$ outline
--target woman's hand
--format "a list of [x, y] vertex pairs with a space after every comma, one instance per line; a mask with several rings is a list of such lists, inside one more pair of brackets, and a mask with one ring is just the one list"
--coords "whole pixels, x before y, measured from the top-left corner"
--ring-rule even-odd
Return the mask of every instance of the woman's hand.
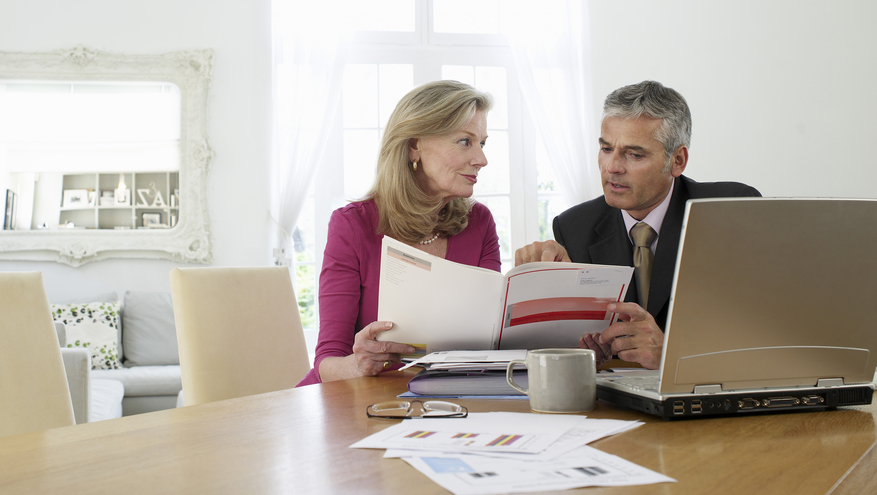
[[347, 357], [353, 361], [355, 376], [376, 376], [401, 360], [399, 354], [412, 354], [417, 350], [410, 345], [387, 341], [377, 341], [376, 337], [381, 333], [393, 328], [393, 322], [372, 322], [355, 335], [353, 350], [353, 355]]

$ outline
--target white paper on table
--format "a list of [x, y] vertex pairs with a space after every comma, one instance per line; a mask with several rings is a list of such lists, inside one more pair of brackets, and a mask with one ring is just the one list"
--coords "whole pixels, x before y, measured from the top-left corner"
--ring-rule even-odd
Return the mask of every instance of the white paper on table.
[[419, 418], [402, 421], [353, 444], [349, 448], [371, 448], [388, 449], [392, 448], [463, 453], [470, 452], [516, 452], [532, 454], [542, 452], [570, 430], [587, 418], [580, 415], [550, 415], [531, 413], [494, 413], [471, 413], [465, 418]]
[[[509, 459], [537, 461], [550, 461], [580, 447], [605, 437], [625, 432], [642, 425], [640, 421], [627, 421], [607, 419], [586, 419], [567, 432], [544, 451], [537, 454], [496, 452], [473, 452], [473, 454]], [[387, 449], [383, 458], [395, 458], [417, 456], [429, 455], [423, 451], [404, 449]]]
[[[518, 359], [522, 360], [526, 359], [528, 350], [524, 349], [514, 349], [512, 350], [488, 350], [478, 351], [466, 350], [444, 351], [434, 352], [413, 361], [400, 368], [400, 371], [416, 365], [441, 363], [444, 364], [456, 363], [471, 368], [471, 363], [502, 363], [506, 364], [513, 359]], [[456, 366], [451, 366], [446, 369], [451, 369]]]
[[457, 495], [471, 495], [558, 490], [591, 486], [622, 486], [672, 482], [676, 480], [632, 463], [621, 458], [586, 446], [582, 446], [551, 462], [518, 461], [478, 455], [454, 454], [438, 454], [427, 457], [408, 457], [403, 459], [419, 471], [446, 489]]

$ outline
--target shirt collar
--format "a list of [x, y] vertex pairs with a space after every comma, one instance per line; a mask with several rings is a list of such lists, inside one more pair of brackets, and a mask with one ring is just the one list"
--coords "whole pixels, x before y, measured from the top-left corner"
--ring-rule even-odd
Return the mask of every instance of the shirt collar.
[[[660, 236], [660, 229], [669, 206], [670, 201], [675, 187], [675, 177], [671, 184], [671, 188], [661, 203], [648, 214], [642, 221], [648, 224], [658, 235], [651, 246], [651, 250], [654, 251]], [[630, 237], [630, 231], [633, 226], [640, 221], [635, 219], [626, 211], [622, 209], [622, 214], [629, 239]]]

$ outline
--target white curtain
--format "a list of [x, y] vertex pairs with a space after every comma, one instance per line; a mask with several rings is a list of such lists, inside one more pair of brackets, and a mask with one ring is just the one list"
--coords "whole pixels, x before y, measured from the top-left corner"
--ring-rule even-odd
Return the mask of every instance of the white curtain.
[[506, 31], [512, 50], [525, 103], [543, 141], [565, 201], [571, 206], [601, 195], [601, 189], [596, 162], [597, 136], [594, 127], [595, 119], [591, 97], [588, 22], [587, 5], [581, 0], [509, 0]]
[[287, 253], [292, 253], [292, 234], [301, 211], [315, 170], [323, 162], [333, 121], [341, 101], [343, 72], [352, 31], [344, 19], [348, 11], [346, 1], [273, 0], [272, 5], [273, 69], [273, 151], [271, 171], [271, 188], [270, 215], [278, 228], [276, 247], [287, 249]]

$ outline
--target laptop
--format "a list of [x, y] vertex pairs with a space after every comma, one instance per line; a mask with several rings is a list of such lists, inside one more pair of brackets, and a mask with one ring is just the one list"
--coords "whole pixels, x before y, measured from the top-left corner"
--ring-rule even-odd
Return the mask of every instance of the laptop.
[[877, 200], [831, 199], [721, 198], [688, 201], [685, 212], [659, 370], [601, 372], [597, 378], [597, 398], [667, 419], [749, 414], [773, 411], [809, 411], [872, 403], [877, 362], [877, 323], [872, 310], [877, 290]]

